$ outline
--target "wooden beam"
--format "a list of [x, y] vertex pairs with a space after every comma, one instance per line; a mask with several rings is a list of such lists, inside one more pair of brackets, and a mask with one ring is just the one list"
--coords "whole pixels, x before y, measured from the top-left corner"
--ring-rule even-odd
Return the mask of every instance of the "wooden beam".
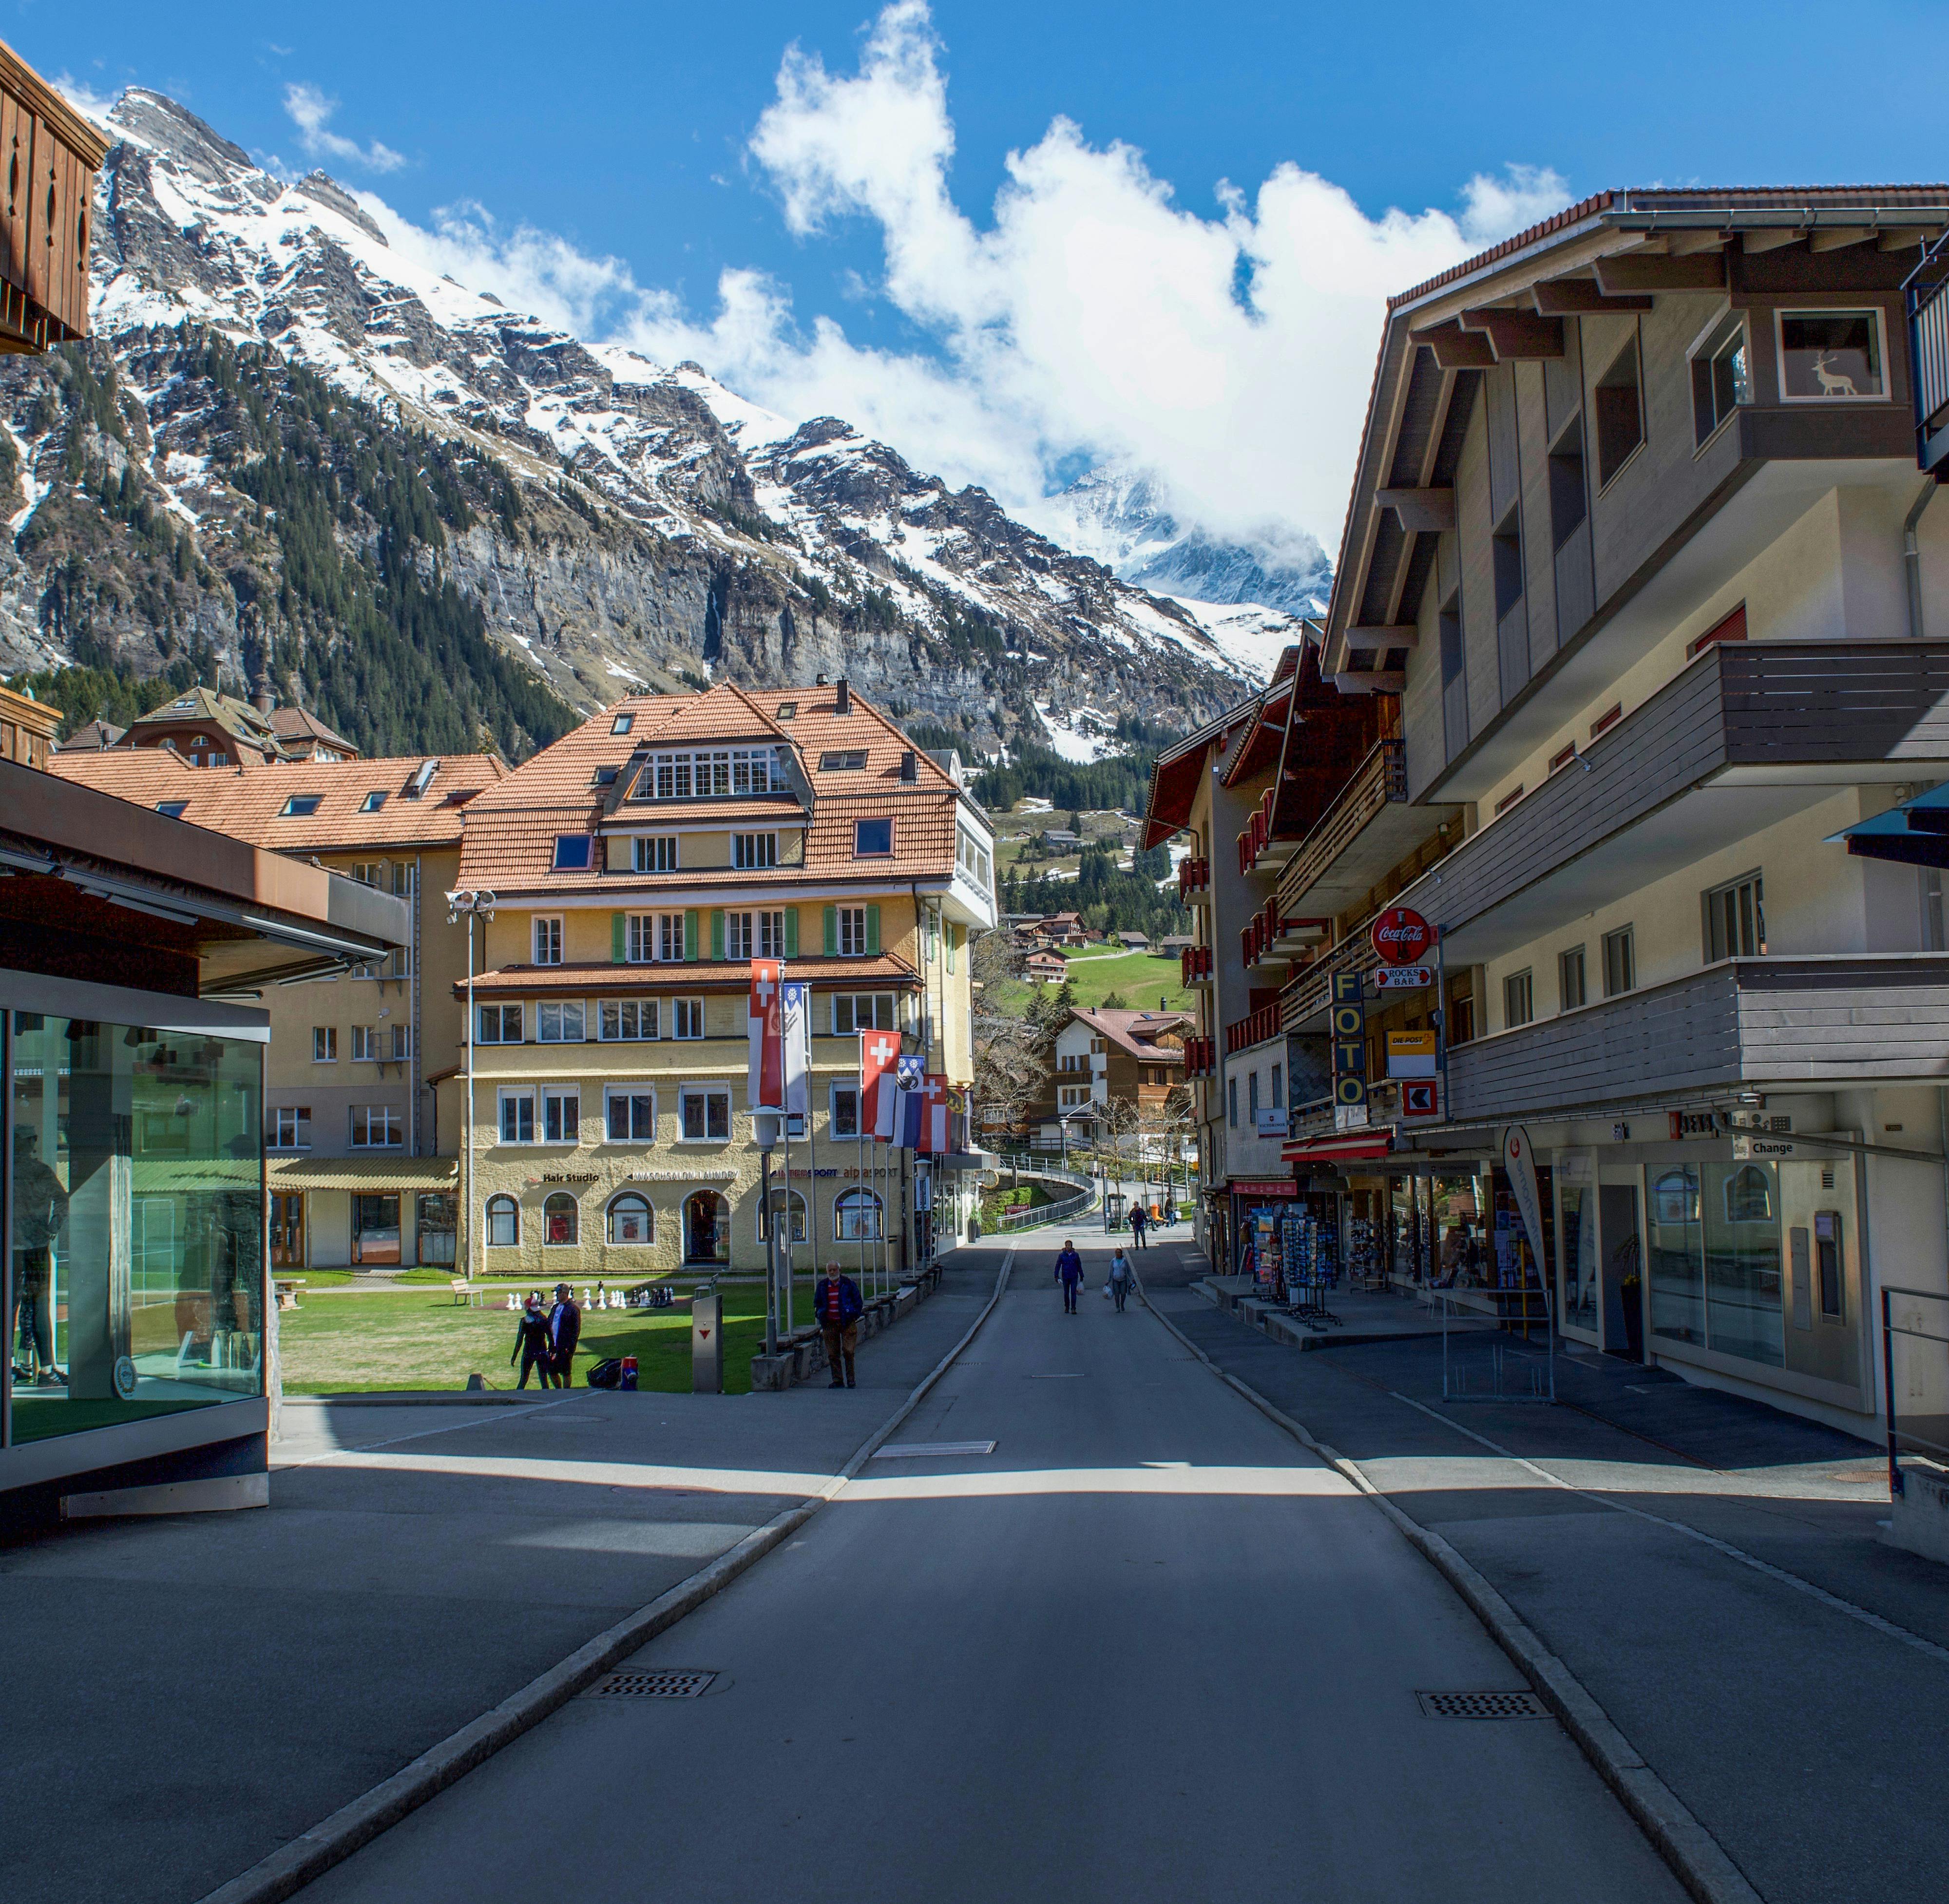
[[1413, 342], [1432, 347], [1438, 367], [1444, 370], [1491, 368], [1496, 361], [1492, 347], [1485, 335], [1464, 331], [1458, 323], [1451, 321], [1410, 333]]
[[1394, 510], [1403, 532], [1438, 532], [1456, 527], [1455, 499], [1453, 488], [1383, 488], [1375, 492], [1379, 505]]
[[1720, 251], [1726, 244], [1727, 234], [1720, 230], [1695, 229], [1673, 231], [1668, 235], [1668, 254], [1674, 257]]
[[1742, 249], [1746, 255], [1755, 255], [1801, 242], [1806, 235], [1804, 230], [1789, 226], [1745, 229], [1741, 235]]
[[1398, 694], [1403, 692], [1407, 680], [1404, 671], [1341, 671], [1333, 676], [1335, 686], [1342, 693], [1354, 694], [1388, 693]]
[[1942, 226], [1891, 226], [1882, 228], [1878, 241], [1878, 250], [1885, 252], [1898, 251], [1935, 241], [1941, 235]]
[[1809, 252], [1818, 254], [1850, 247], [1871, 241], [1878, 235], [1875, 228], [1870, 226], [1818, 228], [1808, 234]]
[[1349, 651], [1377, 653], [1397, 648], [1413, 649], [1418, 645], [1419, 630], [1417, 625], [1410, 624], [1371, 625], [1350, 627], [1343, 632]]
[[1562, 357], [1565, 353], [1561, 318], [1496, 307], [1481, 307], [1463, 310], [1459, 320], [1465, 332], [1480, 332], [1487, 335], [1498, 362]]
[[1592, 279], [1568, 278], [1540, 282], [1532, 287], [1531, 296], [1539, 313], [1545, 317], [1650, 310], [1654, 302], [1649, 297], [1629, 295], [1608, 297]]
[[1594, 266], [1599, 284], [1608, 294], [1622, 292], [1644, 293], [1724, 288], [1726, 280], [1725, 265], [1721, 255], [1712, 254], [1678, 258], [1637, 256], [1599, 259]]

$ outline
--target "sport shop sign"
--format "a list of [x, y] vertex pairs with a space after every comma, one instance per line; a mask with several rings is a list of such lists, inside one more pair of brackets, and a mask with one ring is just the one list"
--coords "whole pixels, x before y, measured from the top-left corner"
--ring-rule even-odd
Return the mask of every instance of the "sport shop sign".
[[1374, 921], [1369, 936], [1376, 955], [1385, 964], [1393, 967], [1418, 964], [1433, 940], [1433, 933], [1424, 917], [1410, 908], [1396, 907], [1384, 910]]

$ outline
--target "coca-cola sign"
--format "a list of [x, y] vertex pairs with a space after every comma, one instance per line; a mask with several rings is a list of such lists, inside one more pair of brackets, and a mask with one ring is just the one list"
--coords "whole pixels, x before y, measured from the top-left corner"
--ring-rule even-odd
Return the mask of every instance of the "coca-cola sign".
[[1372, 943], [1377, 955], [1388, 965], [1417, 964], [1433, 940], [1431, 930], [1425, 919], [1416, 912], [1403, 906], [1384, 910], [1376, 918], [1371, 930]]

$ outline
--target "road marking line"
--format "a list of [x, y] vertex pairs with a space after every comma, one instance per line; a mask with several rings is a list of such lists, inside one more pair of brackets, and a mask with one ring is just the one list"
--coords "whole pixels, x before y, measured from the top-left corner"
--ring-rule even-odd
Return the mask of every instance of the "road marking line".
[[[1677, 1532], [1767, 1576], [1789, 1586], [1866, 1626], [1948, 1665], [1949, 1649], [1804, 1579], [1689, 1524], [1654, 1514], [1569, 1482], [1441, 1413], [1395, 1391], [1388, 1391], [1392, 1397], [1522, 1467], [1552, 1486], [1609, 1509]], [[1745, 1497], [1728, 1496], [1712, 1498], [1737, 1500]]]

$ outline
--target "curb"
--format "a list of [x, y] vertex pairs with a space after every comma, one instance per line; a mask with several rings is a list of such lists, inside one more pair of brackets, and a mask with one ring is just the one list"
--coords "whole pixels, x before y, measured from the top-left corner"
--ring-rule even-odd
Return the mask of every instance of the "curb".
[[1216, 1362], [1152, 1303], [1140, 1281], [1138, 1290], [1152, 1315], [1201, 1363], [1267, 1418], [1338, 1471], [1391, 1522], [1456, 1591], [1559, 1720], [1696, 1904], [1764, 1904], [1763, 1899], [1720, 1843], [1649, 1765], [1565, 1663], [1550, 1650], [1481, 1573], [1443, 1537], [1423, 1527], [1400, 1508], [1361, 1469]]
[[606, 1672], [715, 1595], [807, 1524], [853, 1478], [878, 1449], [902, 1425], [972, 1341], [996, 1306], [1008, 1282], [1015, 1250], [1006, 1250], [993, 1292], [968, 1329], [884, 1424], [866, 1440], [817, 1496], [782, 1513], [654, 1601], [596, 1635], [570, 1655], [362, 1794], [200, 1900], [200, 1904], [281, 1904], [554, 1713]]

